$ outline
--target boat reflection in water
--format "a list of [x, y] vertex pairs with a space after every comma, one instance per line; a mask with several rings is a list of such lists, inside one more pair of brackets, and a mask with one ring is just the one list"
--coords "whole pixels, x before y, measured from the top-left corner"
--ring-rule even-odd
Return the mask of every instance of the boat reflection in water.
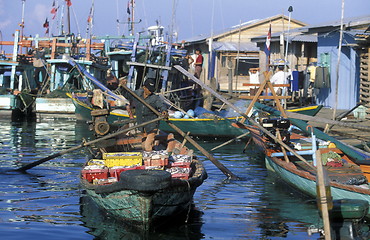
[[116, 218], [100, 208], [89, 196], [82, 196], [80, 199], [80, 208], [81, 220], [84, 224], [84, 226], [90, 229], [87, 233], [94, 236], [98, 239], [173, 239], [203, 239], [205, 235], [201, 233], [202, 221], [203, 212], [196, 210], [194, 206], [193, 206], [188, 216], [182, 216], [189, 219], [185, 225], [182, 221], [167, 223], [169, 225], [161, 226], [151, 231], [143, 231]]

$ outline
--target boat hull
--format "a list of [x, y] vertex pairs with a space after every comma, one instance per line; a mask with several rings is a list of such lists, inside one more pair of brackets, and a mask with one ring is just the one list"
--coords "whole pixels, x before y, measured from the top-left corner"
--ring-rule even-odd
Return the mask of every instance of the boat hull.
[[[190, 132], [190, 135], [202, 137], [210, 137], [231, 138], [239, 136], [247, 132], [248, 130], [244, 128], [239, 128], [232, 125], [232, 123], [236, 122], [238, 118], [237, 117], [225, 118], [217, 117], [216, 114], [214, 118], [206, 118], [184, 119], [170, 118], [169, 120], [175, 125], [185, 132]], [[93, 109], [83, 102], [75, 98], [70, 95], [68, 95], [72, 100], [75, 107], [75, 112], [77, 120], [84, 121], [91, 121], [91, 110]], [[107, 119], [110, 124], [115, 122], [130, 119], [126, 111], [119, 110], [110, 112]], [[302, 108], [302, 113], [299, 109], [294, 111], [305, 114], [312, 116], [316, 115], [322, 106], [314, 106], [312, 107]], [[177, 133], [174, 129], [169, 126], [165, 121], [160, 121], [159, 128], [163, 131], [171, 133]]]
[[[265, 159], [267, 169], [273, 172], [280, 178], [293, 187], [299, 190], [305, 194], [311, 197], [317, 197], [316, 188], [316, 182], [314, 176], [305, 172], [297, 170], [292, 163], [288, 163], [284, 162], [277, 158], [266, 156]], [[359, 199], [364, 200], [370, 203], [370, 190], [356, 186], [347, 185], [336, 183], [331, 183], [331, 192], [333, 200], [346, 199]], [[367, 216], [370, 217], [370, 209]]]
[[92, 198], [101, 208], [106, 210], [117, 218], [125, 221], [144, 229], [148, 229], [153, 226], [157, 226], [162, 222], [188, 211], [191, 206], [194, 193], [196, 189], [190, 189], [186, 186], [176, 187], [152, 193], [147, 193], [130, 190], [122, 190], [122, 191], [105, 194], [98, 194], [93, 190], [87, 190], [87, 192]]
[[[151, 170], [143, 175], [131, 175], [131, 177], [137, 176], [137, 180], [133, 180], [129, 183], [123, 180], [111, 185], [105, 185], [101, 186], [90, 183], [81, 176], [81, 183], [87, 193], [96, 204], [102, 209], [108, 212], [116, 218], [134, 227], [146, 230], [155, 228], [174, 219], [178, 220], [178, 217], [188, 213], [192, 204], [194, 194], [196, 190], [203, 182], [207, 178], [207, 174], [203, 165], [199, 160], [193, 160], [192, 164], [194, 173], [189, 179], [171, 178], [164, 183], [158, 182], [154, 184], [155, 179], [151, 178], [143, 178], [143, 176], [150, 176]], [[132, 182], [136, 182], [140, 186], [135, 186]], [[168, 174], [165, 170], [155, 170], [165, 172]], [[140, 170], [137, 174], [143, 174]]]
[[[229, 118], [225, 119], [219, 118], [193, 119], [182, 119], [170, 118], [169, 120], [175, 125], [185, 132], [190, 132], [190, 134], [194, 136], [209, 137], [235, 137], [241, 135], [247, 131], [246, 129], [242, 129], [238, 128], [232, 126], [231, 123], [235, 122], [236, 118]], [[71, 98], [75, 106], [75, 112], [77, 120], [84, 121], [91, 121], [92, 118], [91, 115], [92, 108], [86, 104], [74, 98]], [[130, 119], [126, 111], [119, 110], [117, 111], [113, 111], [109, 113], [107, 120], [110, 124], [116, 122]], [[159, 128], [163, 131], [171, 133], [177, 133], [164, 121], [160, 121], [160, 125]]]

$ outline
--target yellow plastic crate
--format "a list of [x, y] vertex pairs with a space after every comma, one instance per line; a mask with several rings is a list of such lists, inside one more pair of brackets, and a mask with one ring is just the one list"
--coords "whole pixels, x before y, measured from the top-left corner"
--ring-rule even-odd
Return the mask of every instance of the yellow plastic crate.
[[103, 159], [105, 160], [105, 164], [107, 167], [122, 166], [131, 166], [135, 165], [140, 166], [142, 165], [142, 153], [140, 152], [117, 152], [115, 153], [103, 153]]
[[98, 159], [90, 159], [87, 164], [87, 165], [91, 166], [92, 165], [105, 165], [105, 164], [104, 160]]

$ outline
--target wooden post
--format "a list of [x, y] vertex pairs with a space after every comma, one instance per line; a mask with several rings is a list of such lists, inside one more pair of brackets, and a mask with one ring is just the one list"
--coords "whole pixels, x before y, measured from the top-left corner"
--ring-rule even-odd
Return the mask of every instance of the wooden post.
[[55, 59], [56, 53], [57, 38], [53, 38], [52, 43], [51, 55], [51, 59]]
[[328, 208], [328, 196], [326, 196], [326, 191], [324, 181], [323, 167], [321, 159], [321, 155], [320, 150], [316, 150], [317, 170], [317, 179], [319, 188], [318, 189], [317, 196], [320, 196], [320, 199], [317, 199], [317, 201], [320, 201], [321, 207], [322, 216], [324, 225], [325, 240], [331, 240], [331, 232]]
[[229, 58], [227, 63], [228, 75], [228, 92], [231, 96], [233, 93], [233, 87], [232, 72], [233, 65], [231, 60], [229, 56]]
[[86, 42], [86, 60], [89, 61], [90, 61], [91, 55], [91, 39], [87, 39]]

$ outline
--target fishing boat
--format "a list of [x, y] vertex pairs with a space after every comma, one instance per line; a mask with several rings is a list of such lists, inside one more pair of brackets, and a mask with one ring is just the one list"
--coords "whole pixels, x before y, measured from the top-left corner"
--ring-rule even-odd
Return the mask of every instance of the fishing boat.
[[[200, 110], [194, 112], [200, 112], [199, 116], [192, 117], [186, 116], [181, 118], [175, 117], [175, 114], [180, 112], [171, 112], [169, 120], [185, 132], [190, 132], [190, 135], [201, 137], [235, 137], [243, 134], [248, 131], [244, 128], [239, 128], [232, 125], [234, 123], [238, 121], [241, 117], [235, 114], [234, 116], [228, 117], [217, 111], [209, 111], [199, 107]], [[89, 101], [86, 94], [81, 95], [77, 94], [66, 94], [72, 99], [75, 109], [76, 119], [80, 121], [89, 121], [91, 118], [91, 112], [94, 108]], [[125, 109], [119, 108], [111, 108], [107, 117], [107, 122], [112, 123], [122, 121], [130, 118], [129, 114]], [[317, 105], [290, 110], [288, 111], [314, 116], [322, 109], [322, 105]], [[172, 132], [174, 131], [166, 122], [162, 121], [160, 123], [160, 129], [166, 132]], [[258, 107], [261, 108], [264, 104], [259, 104]]]
[[142, 229], [151, 229], [181, 216], [186, 216], [190, 209], [195, 191], [203, 182], [207, 178], [207, 174], [201, 162], [193, 155], [193, 151], [174, 139], [172, 134], [165, 136], [158, 136], [156, 146], [161, 148], [149, 152], [141, 150], [141, 136], [132, 135], [121, 138], [113, 145], [107, 147], [91, 150], [94, 156], [85, 163], [80, 175], [81, 183], [87, 194], [104, 210], [118, 219]]
[[[251, 132], [252, 139], [257, 146], [262, 150], [265, 155], [265, 159], [266, 167], [287, 183], [307, 195], [313, 197], [317, 197], [316, 188], [316, 149], [319, 150], [322, 161], [330, 182], [330, 189], [333, 200], [348, 199], [357, 199], [364, 200], [370, 203], [370, 190], [368, 182], [369, 174], [363, 172], [356, 162], [357, 160], [344, 152], [339, 146], [332, 142], [317, 138], [314, 134], [308, 135], [296, 127], [292, 127], [290, 120], [282, 118], [260, 119], [263, 127], [283, 141], [286, 145], [291, 147], [292, 151], [285, 150], [277, 141], [264, 133], [257, 127], [247, 127]], [[370, 212], [367, 212], [367, 216], [370, 216]]]

